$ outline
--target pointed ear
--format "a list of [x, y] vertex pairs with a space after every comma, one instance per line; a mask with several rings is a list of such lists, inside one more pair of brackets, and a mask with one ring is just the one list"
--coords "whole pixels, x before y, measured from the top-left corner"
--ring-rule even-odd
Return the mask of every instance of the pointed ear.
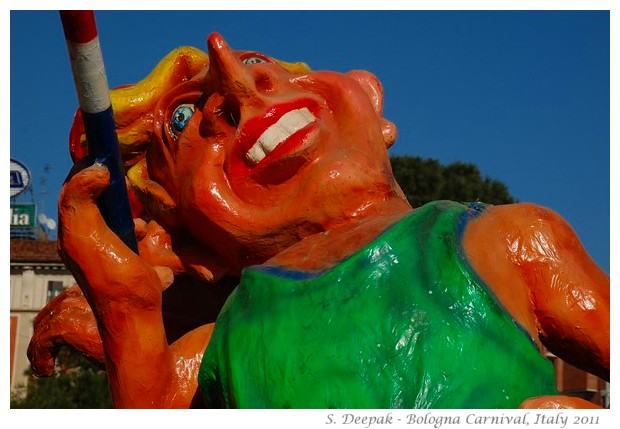
[[144, 158], [128, 170], [127, 174], [127, 178], [133, 192], [140, 201], [148, 213], [161, 224], [168, 228], [178, 228], [179, 222], [176, 207], [176, 203], [166, 190], [160, 185], [149, 177], [146, 159]]
[[347, 73], [348, 76], [356, 80], [363, 89], [369, 98], [375, 112], [380, 119], [384, 141], [386, 148], [391, 147], [395, 141], [397, 136], [397, 130], [395, 125], [388, 120], [382, 117], [383, 109], [384, 95], [382, 85], [376, 76], [369, 72], [361, 70], [354, 70]]
[[382, 130], [385, 146], [389, 149], [393, 145], [396, 140], [397, 136], [397, 128], [395, 124], [388, 120], [382, 117], [381, 122]]

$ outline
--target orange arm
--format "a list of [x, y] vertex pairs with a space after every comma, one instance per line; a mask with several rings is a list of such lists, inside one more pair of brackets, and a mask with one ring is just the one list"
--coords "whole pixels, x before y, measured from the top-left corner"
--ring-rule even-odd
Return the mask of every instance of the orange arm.
[[162, 290], [173, 281], [172, 269], [160, 267], [153, 267], [129, 249], [105, 224], [95, 204], [96, 197], [107, 186], [109, 175], [105, 167], [96, 165], [78, 172], [64, 185], [59, 202], [59, 215], [61, 226], [59, 233], [59, 244], [62, 256], [77, 280], [98, 322], [113, 400], [116, 408], [155, 408], [188, 407], [197, 389], [196, 376], [202, 354], [210, 336], [211, 327], [204, 327], [196, 329], [169, 346], [165, 334], [162, 311]]
[[589, 257], [571, 227], [556, 213], [548, 209], [531, 204], [516, 204], [492, 207], [469, 225], [464, 236], [465, 250], [473, 266], [493, 290], [507, 310], [551, 351], [564, 360], [609, 381], [610, 349], [609, 277]]

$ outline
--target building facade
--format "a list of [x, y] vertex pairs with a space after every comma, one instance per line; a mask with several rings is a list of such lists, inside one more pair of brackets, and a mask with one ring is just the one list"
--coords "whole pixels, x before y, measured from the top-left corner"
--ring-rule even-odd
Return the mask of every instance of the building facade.
[[20, 393], [20, 387], [24, 387], [28, 379], [26, 372], [29, 368], [29, 362], [26, 353], [28, 345], [33, 332], [32, 322], [38, 313], [48, 302], [65, 288], [75, 284], [75, 280], [58, 255], [56, 248], [56, 241], [14, 238], [10, 239], [10, 377], [11, 393]]
[[583, 398], [606, 408], [610, 408], [610, 384], [599, 378], [575, 367], [567, 363], [548, 352], [547, 356], [554, 364], [556, 379], [558, 390], [561, 394]]

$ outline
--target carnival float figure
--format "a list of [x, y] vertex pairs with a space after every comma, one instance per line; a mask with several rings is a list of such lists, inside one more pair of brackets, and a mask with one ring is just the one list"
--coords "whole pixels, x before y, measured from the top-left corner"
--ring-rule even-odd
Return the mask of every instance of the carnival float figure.
[[254, 408], [452, 408], [593, 407], [584, 400], [557, 395], [553, 365], [542, 353], [545, 348], [572, 364], [608, 380], [610, 364], [609, 277], [594, 264], [567, 223], [554, 211], [528, 203], [499, 206], [441, 201], [411, 208], [392, 174], [387, 150], [396, 140], [396, 127], [382, 116], [383, 92], [377, 77], [365, 71], [342, 73], [312, 70], [303, 63], [288, 64], [257, 52], [233, 51], [218, 33], [208, 37], [208, 54], [188, 46], [173, 51], [143, 82], [111, 91], [128, 184], [133, 194], [139, 257], [108, 229], [95, 200], [108, 184], [108, 168], [87, 158], [79, 113], [71, 133], [71, 151], [76, 164], [59, 197], [59, 251], [79, 283], [50, 303], [36, 318], [29, 354], [35, 375], [53, 374], [56, 348], [65, 343], [105, 365], [116, 408], [180, 408], [194, 406]]

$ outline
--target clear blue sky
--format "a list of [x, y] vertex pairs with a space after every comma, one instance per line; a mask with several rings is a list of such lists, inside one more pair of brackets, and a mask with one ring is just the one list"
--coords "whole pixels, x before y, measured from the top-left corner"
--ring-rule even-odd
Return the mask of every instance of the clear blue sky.
[[[168, 51], [185, 44], [205, 49], [206, 35], [218, 30], [234, 49], [253, 49], [287, 61], [306, 61], [313, 69], [348, 70], [365, 68], [378, 76], [385, 88], [385, 116], [396, 124], [400, 135], [391, 152], [435, 158], [444, 163], [458, 160], [477, 164], [484, 175], [504, 182], [516, 199], [545, 205], [561, 213], [575, 229], [591, 255], [605, 271], [610, 272], [610, 16], [608, 11], [345, 11], [243, 12], [101, 11], [96, 16], [110, 87], [136, 82], [145, 76]], [[10, 156], [29, 166], [33, 176], [35, 196], [50, 217], [56, 217], [55, 206], [61, 184], [71, 165], [68, 150], [68, 134], [77, 103], [60, 20], [56, 11], [10, 11]]]

